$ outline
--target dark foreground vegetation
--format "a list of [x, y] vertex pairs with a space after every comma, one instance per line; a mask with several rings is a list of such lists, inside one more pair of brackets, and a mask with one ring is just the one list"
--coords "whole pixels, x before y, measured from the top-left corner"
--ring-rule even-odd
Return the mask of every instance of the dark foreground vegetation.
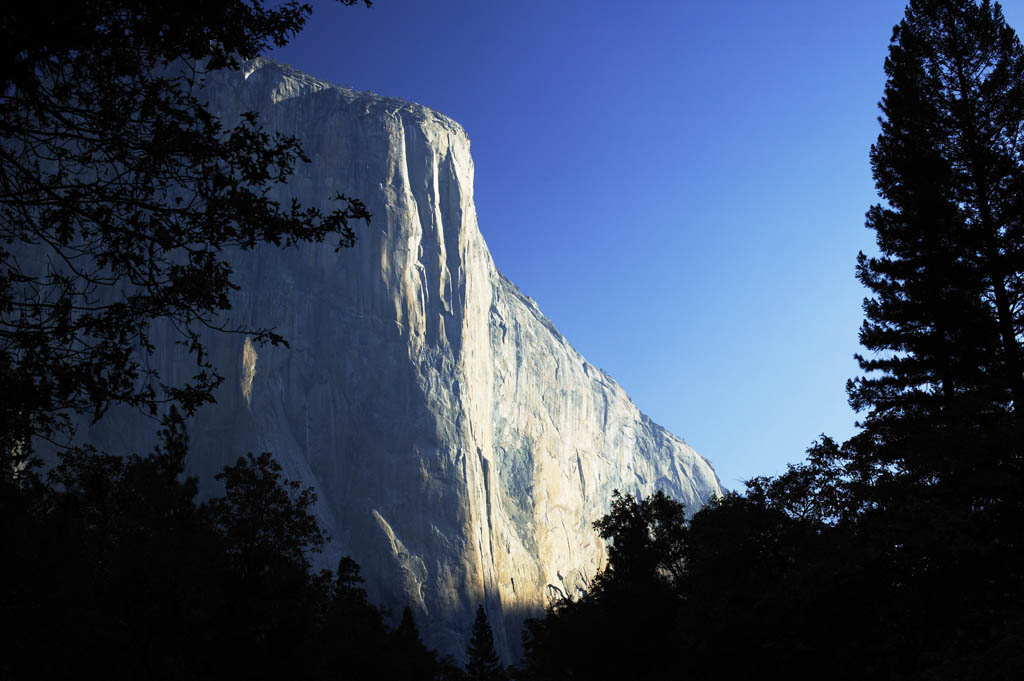
[[325, 538], [310, 511], [313, 493], [281, 478], [280, 468], [268, 454], [241, 459], [218, 476], [225, 493], [199, 504], [196, 479], [183, 476], [188, 444], [179, 417], [169, 417], [160, 444], [149, 456], [115, 457], [92, 452], [69, 452], [45, 476], [29, 469], [4, 479], [0, 491], [0, 585], [0, 615], [5, 633], [0, 640], [0, 679], [296, 679], [365, 678], [402, 680], [461, 678], [461, 670], [424, 647], [409, 609], [394, 629], [385, 625], [385, 613], [368, 602], [356, 562], [344, 557], [334, 572], [313, 572], [309, 555], [320, 550]]
[[[258, 3], [180, 3], [86, 0], [62, 13], [24, 4], [2, 18], [0, 230], [0, 551], [0, 678], [454, 678], [464, 673], [424, 648], [408, 610], [393, 630], [361, 589], [357, 565], [344, 558], [334, 572], [313, 572], [309, 558], [325, 541], [309, 511], [312, 493], [284, 480], [269, 454], [242, 459], [219, 475], [224, 494], [199, 503], [196, 481], [183, 475], [188, 440], [175, 409], [164, 418], [161, 445], [151, 455], [117, 458], [71, 444], [73, 412], [97, 418], [112, 404], [130, 404], [154, 414], [167, 402], [190, 412], [209, 400], [220, 378], [206, 360], [199, 330], [215, 324], [233, 289], [224, 250], [339, 236], [339, 247], [355, 241], [348, 222], [369, 218], [359, 202], [341, 197], [342, 208], [331, 214], [266, 201], [266, 186], [287, 177], [303, 156], [296, 140], [268, 137], [251, 118], [228, 131], [197, 100], [188, 74], [227, 65], [289, 39], [309, 11], [296, 3], [268, 12]], [[866, 223], [877, 235], [878, 256], [858, 258], [857, 276], [867, 288], [860, 377], [847, 384], [850, 403], [862, 416], [859, 433], [844, 444], [823, 436], [802, 462], [777, 478], [757, 478], [692, 516], [666, 496], [618, 497], [596, 527], [609, 543], [609, 563], [583, 598], [559, 602], [525, 631], [526, 659], [514, 671], [501, 668], [482, 609], [477, 616], [467, 670], [472, 679], [633, 679], [637, 678], [1020, 679], [1024, 669], [1024, 50], [996, 4], [971, 0], [912, 0], [890, 46], [879, 139], [869, 155], [882, 203], [869, 209]], [[198, 371], [185, 385], [167, 385], [145, 369], [149, 323], [160, 318], [176, 323]], [[33, 444], [49, 440], [62, 452], [46, 469], [34, 459]], [[22, 258], [28, 246], [45, 257]]]

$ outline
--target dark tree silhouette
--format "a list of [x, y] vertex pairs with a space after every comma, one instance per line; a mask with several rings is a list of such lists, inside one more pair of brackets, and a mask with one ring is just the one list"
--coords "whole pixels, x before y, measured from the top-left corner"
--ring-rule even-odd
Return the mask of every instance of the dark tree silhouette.
[[595, 523], [608, 544], [609, 564], [593, 581], [585, 597], [557, 602], [542, 618], [526, 622], [524, 679], [596, 679], [655, 678], [675, 668], [694, 678], [749, 678], [762, 674], [768, 659], [774, 674], [788, 679], [821, 676], [839, 679], [887, 676], [892, 666], [886, 645], [889, 627], [869, 617], [883, 611], [868, 608], [886, 596], [859, 586], [875, 566], [860, 564], [867, 559], [849, 546], [847, 536], [820, 522], [792, 517], [754, 494], [743, 496], [732, 493], [712, 501], [688, 522], [682, 504], [660, 493], [642, 500], [615, 493], [609, 513]]
[[664, 671], [667, 652], [678, 653], [675, 621], [679, 606], [679, 590], [682, 586], [687, 527], [683, 506], [660, 492], [641, 500], [615, 490], [609, 513], [593, 524], [607, 545], [608, 565], [592, 581], [586, 594], [578, 598], [564, 598], [553, 605], [543, 619], [528, 621], [524, 632], [525, 668], [526, 678], [547, 679], [594, 678], [651, 678]]
[[1019, 529], [1024, 518], [1024, 479], [1021, 345], [1024, 268], [1024, 50], [996, 3], [967, 0], [913, 0], [894, 33], [885, 67], [888, 78], [882, 103], [881, 134], [870, 152], [873, 174], [883, 202], [867, 211], [867, 226], [876, 232], [879, 257], [858, 256], [857, 278], [871, 291], [859, 340], [870, 353], [857, 357], [866, 375], [847, 383], [851, 406], [864, 413], [859, 433], [842, 445], [826, 437], [810, 448], [807, 462], [774, 479], [760, 478], [748, 483], [748, 499], [815, 524], [823, 545], [803, 557], [834, 582], [827, 602], [848, 602], [847, 614], [830, 621], [859, 624], [836, 638], [872, 652], [846, 668], [871, 676], [890, 670], [905, 678], [1012, 678], [1020, 669], [1021, 655], [1009, 652], [1024, 631], [1024, 546]]
[[857, 537], [861, 556], [875, 555], [876, 592], [888, 592], [891, 609], [878, 618], [891, 628], [890, 640], [913, 641], [918, 653], [904, 651], [902, 663], [908, 668], [941, 667], [984, 658], [998, 636], [1021, 628], [1024, 605], [1018, 596], [1024, 584], [1024, 546], [1019, 529], [1024, 519], [1024, 472], [1021, 345], [1024, 276], [1024, 49], [996, 3], [967, 0], [914, 0], [894, 32], [887, 61], [880, 136], [871, 151], [872, 169], [883, 203], [868, 210], [867, 226], [876, 232], [880, 256], [858, 258], [858, 278], [871, 291], [859, 340], [872, 355], [858, 357], [866, 375], [847, 384], [852, 407], [865, 412], [859, 433], [841, 446], [826, 438], [812, 447], [810, 460], [778, 480], [757, 486], [788, 511], [811, 510]]
[[227, 624], [221, 631], [217, 657], [221, 662], [235, 660], [220, 670], [226, 674], [236, 674], [242, 669], [248, 670], [242, 675], [254, 677], [288, 674], [296, 664], [301, 642], [312, 635], [319, 594], [310, 580], [310, 554], [321, 550], [325, 538], [311, 511], [316, 498], [312, 488], [302, 488], [298, 482], [283, 479], [281, 468], [268, 452], [256, 457], [250, 453], [214, 477], [224, 483], [224, 495], [208, 500], [203, 509], [217, 535], [222, 576], [221, 596], [224, 604], [221, 618]]
[[682, 579], [686, 541], [685, 512], [683, 505], [670, 498], [660, 490], [646, 499], [639, 500], [630, 495], [623, 496], [618, 490], [613, 490], [610, 512], [594, 523], [594, 527], [608, 544], [608, 567], [600, 577], [605, 580], [623, 579], [633, 586], [641, 582], [662, 582], [671, 589]]
[[5, 510], [2, 540], [7, 558], [0, 564], [0, 580], [17, 588], [5, 589], [0, 617], [4, 631], [10, 631], [0, 654], [7, 678], [59, 678], [74, 674], [112, 678], [173, 675], [187, 666], [190, 655], [201, 660], [207, 652], [201, 632], [211, 633], [220, 600], [216, 537], [195, 501], [196, 480], [182, 477], [187, 441], [179, 419], [172, 413], [167, 419], [160, 446], [150, 456], [114, 457], [92, 452], [68, 451], [48, 474], [46, 483], [30, 469], [7, 481], [0, 497]]
[[[295, 204], [282, 206], [268, 196], [269, 188], [287, 179], [304, 156], [296, 138], [268, 135], [252, 114], [228, 128], [204, 107], [201, 90], [204, 74], [216, 69], [233, 68], [271, 45], [283, 45], [303, 26], [311, 7], [292, 1], [266, 10], [261, 2], [83, 0], [58, 7], [25, 2], [6, 8], [0, 23], [0, 381], [7, 395], [0, 405], [0, 451], [5, 457], [31, 446], [32, 436], [66, 439], [70, 429], [69, 409], [98, 419], [112, 403], [125, 403], [155, 415], [160, 402], [176, 402], [188, 413], [208, 400], [221, 378], [206, 356], [199, 333], [205, 327], [223, 328], [218, 315], [229, 306], [228, 295], [235, 287], [224, 252], [268, 243], [283, 246], [337, 235], [339, 248], [354, 244], [352, 221], [370, 218], [360, 201], [339, 196], [338, 208], [328, 214]], [[154, 350], [149, 327], [157, 319], [169, 319], [196, 364], [193, 377], [173, 386], [145, 366], [144, 356]], [[277, 343], [283, 340], [269, 330], [250, 329], [256, 338]]]
[[1024, 170], [1024, 50], [996, 4], [966, 0], [914, 0], [895, 31], [886, 64], [887, 82], [882, 103], [882, 131], [870, 154], [878, 193], [887, 202], [870, 208], [866, 223], [876, 234], [880, 257], [858, 256], [858, 278], [871, 291], [859, 340], [872, 355], [857, 357], [866, 375], [848, 383], [851, 406], [866, 413], [862, 432], [843, 449], [853, 471], [872, 488], [865, 502], [887, 506], [890, 492], [902, 497], [912, 487], [939, 499], [951, 515], [968, 514], [982, 506], [999, 513], [1018, 508], [1022, 461], [1019, 443], [1024, 417], [1024, 371], [1021, 346], [1024, 327]]
[[440, 679], [450, 677], [452, 670], [447, 663], [443, 664], [439, 662], [435, 653], [427, 649], [423, 643], [411, 608], [406, 606], [403, 611], [398, 627], [391, 633], [391, 643], [395, 656], [394, 663], [400, 679]]
[[493, 634], [484, 609], [482, 603], [478, 608], [474, 622], [471, 637], [467, 647], [467, 660], [466, 671], [468, 678], [472, 681], [501, 681], [505, 676], [503, 667], [494, 646]]
[[[881, 257], [858, 259], [858, 277], [874, 294], [866, 303], [861, 342], [874, 356], [859, 359], [868, 376], [849, 383], [850, 404], [866, 412], [861, 432], [833, 454], [848, 472], [849, 494], [863, 530], [886, 556], [897, 596], [903, 603], [902, 632], [913, 632], [919, 647], [934, 650], [934, 663], [921, 656], [913, 664], [953, 665], [953, 660], [980, 659], [994, 642], [992, 632], [1021, 627], [1024, 546], [1019, 529], [1024, 518], [1024, 375], [1021, 360], [1024, 277], [1024, 49], [996, 3], [967, 0], [912, 1], [889, 49], [881, 134], [870, 155], [877, 188], [888, 205], [871, 208], [866, 224], [876, 232]], [[939, 621], [957, 622], [954, 628], [936, 626]]]
[[323, 539], [311, 516], [312, 495], [281, 477], [279, 466], [266, 456], [249, 456], [224, 471], [225, 494], [197, 504], [197, 480], [182, 476], [188, 443], [180, 416], [172, 413], [166, 420], [159, 447], [151, 455], [122, 457], [72, 450], [61, 452], [59, 463], [43, 478], [32, 468], [0, 480], [0, 539], [5, 559], [0, 564], [0, 625], [7, 634], [0, 639], [0, 675], [5, 679], [66, 678], [263, 679], [353, 677], [394, 681], [458, 679], [457, 669], [424, 647], [410, 619], [392, 633], [385, 625], [383, 613], [368, 602], [356, 562], [342, 557], [335, 573], [310, 574], [308, 557]]
[[270, 573], [280, 570], [308, 571], [310, 567], [308, 554], [322, 549], [325, 537], [310, 509], [317, 499], [312, 488], [302, 488], [298, 482], [282, 480], [282, 470], [270, 453], [264, 452], [257, 457], [250, 453], [214, 477], [224, 484], [224, 495], [208, 502], [209, 511], [214, 522], [223, 534], [225, 546], [236, 565], [236, 572], [257, 583]]
[[410, 606], [406, 606], [403, 610], [402, 617], [398, 626], [395, 630], [393, 636], [397, 644], [401, 647], [405, 647], [414, 648], [423, 644]]

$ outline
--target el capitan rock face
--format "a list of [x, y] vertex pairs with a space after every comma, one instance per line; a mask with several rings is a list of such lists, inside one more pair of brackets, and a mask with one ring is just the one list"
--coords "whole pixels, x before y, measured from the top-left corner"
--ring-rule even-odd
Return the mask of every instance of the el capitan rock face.
[[[339, 88], [266, 60], [255, 60], [243, 72], [217, 74], [209, 83], [211, 107], [229, 120], [246, 110], [258, 111], [265, 127], [300, 137], [312, 162], [301, 166], [281, 195], [329, 209], [328, 198], [340, 192], [363, 199], [374, 217], [354, 249], [335, 253], [331, 243], [280, 250], [267, 247], [233, 257], [236, 284], [230, 321], [249, 327], [273, 327], [288, 339], [291, 348], [253, 347], [244, 336], [210, 334], [207, 347], [226, 379], [216, 400], [192, 421], [193, 472], [207, 478], [246, 451], [272, 451], [289, 476], [318, 490], [317, 514], [332, 538], [325, 562], [348, 553], [361, 564], [371, 598], [398, 613], [410, 603], [427, 643], [461, 658], [478, 602], [485, 604], [499, 650], [508, 662], [519, 653], [519, 623], [557, 595], [578, 593], [604, 562], [603, 545], [590, 526], [607, 509], [613, 489], [646, 495], [660, 488], [695, 509], [721, 490], [711, 466], [682, 441], [644, 416], [617, 383], [578, 354], [526, 296], [497, 271], [477, 226], [468, 136], [455, 121], [418, 105]], [[150, 441], [153, 424], [121, 413], [92, 428], [91, 437], [112, 450], [139, 451]], [[172, 352], [150, 358], [165, 379], [184, 380], [191, 367]]]

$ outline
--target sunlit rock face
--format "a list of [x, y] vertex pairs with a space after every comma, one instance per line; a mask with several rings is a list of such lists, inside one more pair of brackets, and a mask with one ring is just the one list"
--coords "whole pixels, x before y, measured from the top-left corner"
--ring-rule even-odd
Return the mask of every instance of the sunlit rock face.
[[[215, 403], [192, 421], [193, 471], [206, 479], [246, 451], [272, 451], [289, 476], [318, 490], [317, 514], [333, 539], [321, 560], [328, 566], [347, 553], [361, 564], [371, 598], [398, 613], [410, 603], [428, 644], [461, 659], [478, 602], [485, 604], [499, 651], [508, 662], [519, 655], [521, 622], [558, 595], [580, 593], [604, 562], [603, 545], [590, 525], [606, 511], [613, 488], [645, 496], [660, 488], [695, 509], [721, 489], [712, 467], [681, 440], [642, 415], [620, 386], [576, 352], [535, 305], [496, 269], [478, 227], [473, 200], [473, 166], [466, 132], [451, 119], [418, 105], [335, 87], [272, 62], [258, 60], [239, 73], [219, 74], [209, 85], [212, 107], [230, 121], [243, 111], [256, 110], [267, 129], [300, 137], [311, 162], [300, 167], [281, 195], [330, 210], [329, 198], [339, 192], [364, 199], [374, 218], [354, 249], [335, 253], [331, 243], [284, 250], [267, 248], [232, 256], [238, 285], [229, 322], [248, 327], [273, 327], [287, 338], [291, 348], [254, 346], [242, 335], [209, 334], [209, 350], [226, 378]], [[94, 428], [91, 436], [109, 448], [142, 449], [154, 427], [121, 414]], [[183, 381], [195, 364], [167, 352], [151, 359], [164, 377]]]

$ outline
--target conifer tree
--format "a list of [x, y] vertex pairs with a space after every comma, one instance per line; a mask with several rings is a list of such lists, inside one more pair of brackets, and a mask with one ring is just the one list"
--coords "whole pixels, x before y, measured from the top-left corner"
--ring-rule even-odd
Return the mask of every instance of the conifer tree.
[[868, 585], [860, 600], [885, 597], [862, 613], [863, 622], [882, 622], [891, 656], [908, 669], [969, 669], [982, 659], [1008, 660], [1005, 651], [1021, 644], [1024, 577], [1024, 458], [1021, 446], [1024, 420], [1024, 49], [998, 4], [986, 0], [911, 0], [901, 23], [895, 27], [885, 67], [887, 80], [881, 104], [881, 133], [869, 156], [881, 203], [869, 208], [866, 225], [876, 233], [879, 255], [858, 257], [857, 277], [870, 291], [859, 339], [867, 352], [857, 358], [865, 375], [847, 384], [851, 406], [864, 413], [860, 432], [840, 447], [827, 439], [812, 448], [809, 469], [817, 473], [801, 484], [798, 468], [769, 487], [776, 497], [790, 482], [813, 498], [825, 521], [835, 521], [851, 548], [849, 564], [863, 563], [864, 571], [836, 581]]
[[855, 646], [872, 650], [858, 676], [870, 678], [897, 664], [906, 678], [1004, 678], [989, 668], [1013, 669], [1024, 640], [1024, 537], [1019, 530], [1024, 521], [1024, 364], [1024, 48], [1004, 18], [1000, 5], [986, 0], [911, 0], [890, 44], [879, 137], [869, 156], [881, 203], [868, 209], [867, 227], [876, 232], [878, 256], [858, 255], [857, 277], [870, 291], [859, 339], [867, 352], [857, 357], [865, 375], [847, 384], [851, 406], [863, 413], [860, 432], [841, 446], [827, 437], [810, 448], [808, 462], [775, 479], [761, 478], [748, 482], [749, 499], [822, 524], [807, 545], [813, 549], [822, 537], [833, 548], [812, 558], [798, 558], [790, 547], [793, 565], [813, 563], [813, 574], [832, 574], [833, 593], [825, 600], [849, 604], [843, 621]]
[[403, 610], [402, 617], [398, 626], [392, 634], [398, 646], [411, 649], [422, 646], [422, 641], [410, 607], [406, 605]]
[[866, 225], [875, 231], [880, 255], [858, 257], [857, 277], [870, 291], [859, 341], [871, 354], [857, 357], [866, 375], [847, 384], [852, 407], [865, 413], [862, 432], [844, 447], [853, 474], [867, 485], [866, 507], [889, 507], [910, 490], [925, 490], [957, 513], [1007, 501], [1018, 491], [1004, 482], [1020, 479], [1021, 458], [1018, 443], [1024, 416], [1024, 369], [1021, 337], [1024, 311], [1024, 51], [1014, 31], [1006, 24], [999, 4], [972, 0], [912, 0], [894, 34], [885, 68], [888, 79], [880, 106], [882, 131], [869, 156], [877, 188], [885, 203], [870, 207]]
[[470, 641], [467, 647], [467, 655], [468, 659], [466, 670], [468, 677], [471, 681], [499, 681], [504, 678], [504, 670], [494, 646], [493, 635], [483, 605], [479, 605], [473, 627]]

